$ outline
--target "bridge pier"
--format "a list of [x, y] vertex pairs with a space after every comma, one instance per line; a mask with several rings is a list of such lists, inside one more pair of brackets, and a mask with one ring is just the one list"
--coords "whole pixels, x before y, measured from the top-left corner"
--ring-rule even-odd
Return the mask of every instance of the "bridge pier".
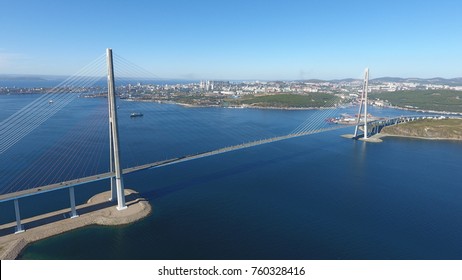
[[[114, 173], [114, 152], [112, 134], [112, 123], [111, 118], [110, 116], [109, 123], [109, 160], [110, 164], [109, 169], [111, 173]], [[117, 193], [116, 186], [115, 176], [111, 176], [110, 179], [110, 185], [111, 189], [109, 201], [116, 201], [117, 197]], [[109, 117], [112, 113], [111, 108], [111, 102], [108, 102], [108, 107]]]
[[20, 216], [19, 206], [19, 202], [18, 199], [14, 199], [15, 214], [16, 220], [16, 225], [17, 223], [15, 234], [20, 233], [25, 231], [23, 227], [22, 226]]
[[74, 191], [74, 187], [70, 187], [69, 190], [70, 197], [71, 213], [71, 217], [69, 218], [74, 218], [79, 217], [79, 216], [76, 211], [75, 196]]
[[[115, 178], [113, 175], [110, 179], [110, 184], [111, 188], [109, 201], [116, 201], [117, 199], [117, 191]], [[110, 171], [113, 172], [113, 170]]]

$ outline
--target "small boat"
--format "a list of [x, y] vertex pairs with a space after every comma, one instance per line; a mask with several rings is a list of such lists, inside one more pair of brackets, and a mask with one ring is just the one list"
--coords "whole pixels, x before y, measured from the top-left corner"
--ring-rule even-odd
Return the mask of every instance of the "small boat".
[[134, 112], [132, 113], [131, 113], [130, 117], [141, 117], [144, 115], [142, 113], [138, 112]]
[[48, 102], [50, 104], [54, 103], [52, 102], [54, 101], [50, 99]]

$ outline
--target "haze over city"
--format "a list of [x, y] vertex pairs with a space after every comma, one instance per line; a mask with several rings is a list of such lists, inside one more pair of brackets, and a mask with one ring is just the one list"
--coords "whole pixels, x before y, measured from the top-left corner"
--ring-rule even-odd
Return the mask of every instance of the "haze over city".
[[365, 66], [370, 68], [372, 77], [392, 76], [397, 77], [439, 77], [450, 78], [462, 76], [459, 68], [462, 64], [460, 27], [462, 23], [459, 14], [462, 9], [462, 2], [456, 1], [247, 1], [136, 1], [129, 2], [81, 0], [77, 1], [5, 1], [2, 5], [2, 43], [0, 47], [0, 74], [72, 75], [103, 53], [109, 46], [117, 54], [133, 62], [160, 78], [191, 79], [260, 79], [264, 80], [287, 79], [326, 79], [361, 78]]

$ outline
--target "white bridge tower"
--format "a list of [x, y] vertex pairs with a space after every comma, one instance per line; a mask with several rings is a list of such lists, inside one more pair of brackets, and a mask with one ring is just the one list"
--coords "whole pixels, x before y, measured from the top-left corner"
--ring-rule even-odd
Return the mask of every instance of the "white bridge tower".
[[[364, 78], [363, 87], [359, 109], [357, 117], [357, 121], [354, 134], [354, 138], [357, 139], [358, 135], [359, 125], [360, 127], [361, 118], [363, 113], [364, 126], [364, 139], [368, 139], [368, 133], [367, 118], [368, 92], [369, 70], [367, 67], [365, 70], [365, 74]], [[363, 106], [364, 108], [364, 113], [361, 112], [363, 111]]]
[[110, 149], [110, 171], [115, 173], [115, 176], [111, 177], [111, 200], [114, 200], [116, 196], [118, 204], [117, 209], [122, 210], [126, 209], [125, 200], [124, 187], [121, 167], [120, 164], [120, 160], [119, 139], [118, 135], [117, 112], [115, 93], [115, 88], [114, 73], [113, 62], [112, 49], [108, 48], [106, 53], [107, 55], [108, 83], [108, 95], [109, 117], [109, 127]]

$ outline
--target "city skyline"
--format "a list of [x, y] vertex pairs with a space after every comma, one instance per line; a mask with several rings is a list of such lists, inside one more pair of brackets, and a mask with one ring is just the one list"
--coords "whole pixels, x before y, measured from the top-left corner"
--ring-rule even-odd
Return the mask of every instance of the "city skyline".
[[84, 0], [79, 2], [25, 1], [10, 1], [4, 4], [2, 17], [0, 23], [3, 27], [3, 41], [0, 47], [0, 74], [72, 75], [104, 52], [107, 47], [113, 48], [116, 53], [144, 68], [158, 77], [180, 79], [221, 79], [240, 80], [249, 79], [276, 80], [361, 78], [365, 66], [371, 68], [371, 77], [412, 77], [429, 78], [436, 77], [453, 78], [462, 76], [458, 66], [462, 64], [460, 31], [461, 21], [457, 14], [462, 8], [462, 3], [454, 1], [389, 1], [382, 3], [371, 3], [364, 1], [311, 1], [234, 1], [225, 3], [209, 1], [167, 1], [158, 4], [148, 1], [133, 1], [128, 4], [100, 1], [96, 3]]

